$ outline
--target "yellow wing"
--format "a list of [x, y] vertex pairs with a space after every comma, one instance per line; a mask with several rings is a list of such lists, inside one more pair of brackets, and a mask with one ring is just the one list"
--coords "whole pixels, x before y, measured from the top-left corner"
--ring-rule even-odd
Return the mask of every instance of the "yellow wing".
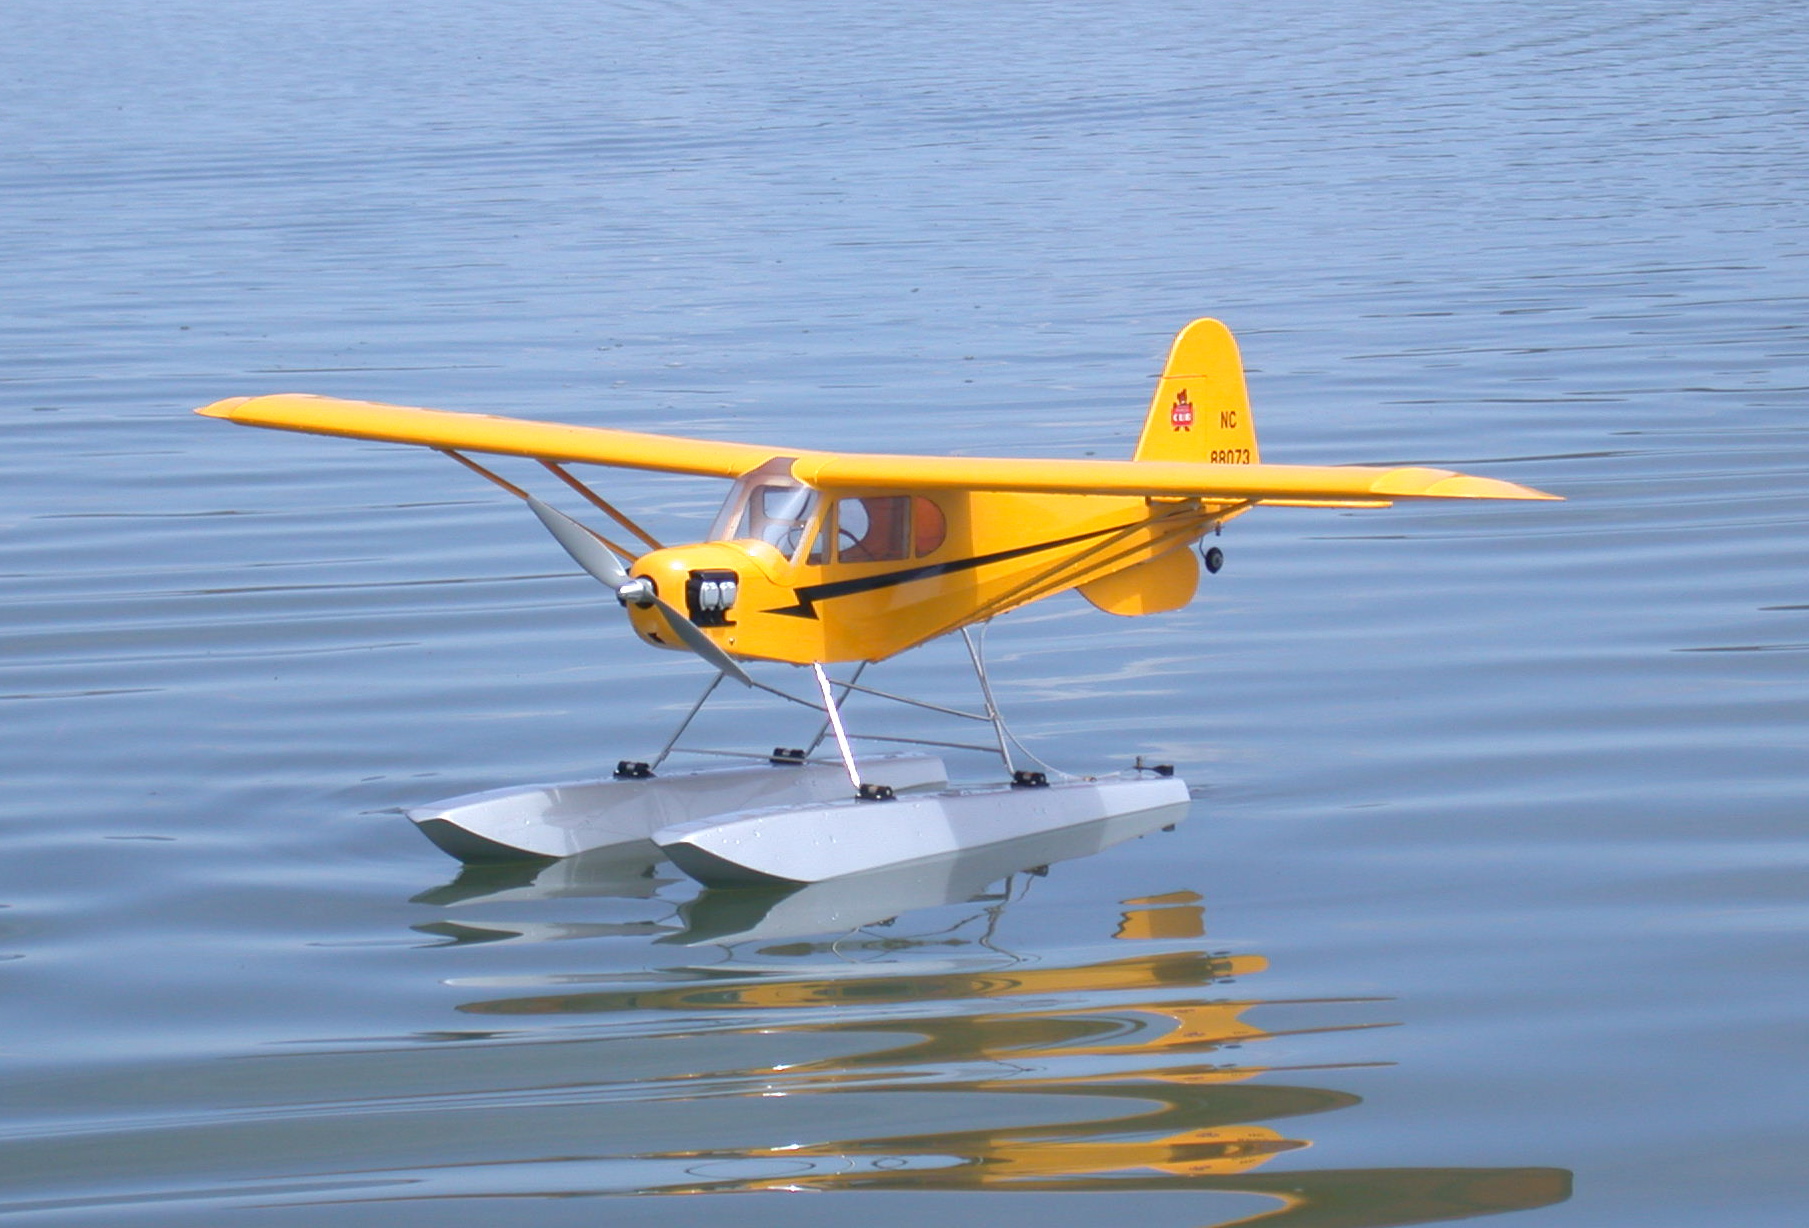
[[1167, 460], [1130, 461], [975, 458], [833, 453], [704, 440], [294, 394], [223, 400], [195, 412], [240, 424], [439, 448], [736, 479], [777, 457], [791, 458], [794, 477], [821, 490], [955, 490], [1196, 498], [1214, 502], [1381, 507], [1402, 498], [1557, 499], [1552, 495], [1503, 481], [1432, 468], [1199, 463]]
[[751, 445], [690, 439], [610, 429], [533, 421], [500, 416], [434, 410], [300, 394], [227, 399], [198, 409], [197, 413], [246, 425], [454, 450], [527, 457], [557, 462], [582, 462], [665, 472], [735, 478], [778, 456], [797, 454]]
[[808, 485], [827, 490], [882, 487], [909, 490], [966, 490], [1200, 498], [1211, 501], [1294, 504], [1383, 505], [1399, 498], [1555, 499], [1560, 497], [1503, 481], [1423, 467], [1390, 468], [1272, 464], [1237, 465], [1160, 461], [1058, 460], [818, 454], [798, 458], [792, 473]]

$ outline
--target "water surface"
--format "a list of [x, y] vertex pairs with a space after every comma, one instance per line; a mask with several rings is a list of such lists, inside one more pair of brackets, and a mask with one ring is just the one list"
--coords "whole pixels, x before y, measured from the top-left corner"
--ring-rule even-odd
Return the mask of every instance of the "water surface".
[[[1529, 1225], [1796, 1224], [1802, 1199], [1806, 572], [1805, 17], [1788, 5], [1279, 5], [1188, 13], [1150, 4], [947, 5], [892, 13], [771, 0], [739, 6], [631, 5], [84, 3], [14, 0], [0, 72], [0, 657], [1, 1216], [41, 1224], [622, 1222], [1057, 1223], [1397, 1225], [1493, 1214]], [[582, 775], [653, 750], [704, 680], [695, 662], [645, 651], [514, 502], [440, 459], [403, 449], [240, 430], [187, 412], [223, 396], [291, 390], [816, 447], [1050, 456], [1127, 455], [1169, 337], [1195, 315], [1224, 318], [1242, 338], [1265, 459], [1457, 466], [1563, 493], [1566, 504], [1257, 513], [1226, 531], [1227, 567], [1184, 612], [1125, 622], [1064, 597], [999, 621], [987, 637], [1002, 701], [1036, 754], [1075, 771], [1172, 760], [1200, 794], [1180, 828], [833, 932], [789, 932], [811, 902], [704, 893], [667, 865], [604, 860], [542, 872], [459, 872], [396, 809], [477, 788]], [[713, 483], [621, 473], [603, 486], [671, 541], [698, 533], [722, 493]], [[958, 646], [937, 645], [887, 665], [886, 685], [971, 703]]]

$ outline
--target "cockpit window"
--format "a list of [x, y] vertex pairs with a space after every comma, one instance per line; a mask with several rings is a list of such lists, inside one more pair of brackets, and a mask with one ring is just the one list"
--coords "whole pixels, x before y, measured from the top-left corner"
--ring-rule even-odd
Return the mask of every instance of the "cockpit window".
[[912, 501], [912, 518], [915, 555], [920, 558], [931, 554], [942, 547], [947, 538], [947, 519], [941, 508], [934, 501], [922, 496], [913, 496]]
[[840, 563], [862, 563], [901, 560], [932, 554], [944, 544], [947, 532], [946, 518], [938, 505], [923, 496], [895, 495], [838, 499], [825, 517], [825, 530], [812, 550], [809, 562], [823, 563], [827, 542], [832, 538], [835, 560]]
[[754, 487], [732, 536], [738, 538], [755, 538], [766, 541], [788, 557], [795, 551], [817, 502], [817, 492], [804, 486], [768, 484]]
[[780, 457], [743, 476], [735, 484], [711, 527], [711, 540], [754, 539], [764, 541], [795, 562], [812, 566], [900, 561], [932, 555], [944, 546], [948, 531], [947, 517], [938, 502], [921, 495], [871, 495], [822, 501], [817, 491], [798, 482], [791, 474], [793, 459]]
[[900, 560], [910, 557], [910, 500], [907, 495], [839, 499], [836, 508], [837, 561], [846, 563]]
[[790, 478], [790, 458], [780, 458], [765, 465], [736, 483], [710, 531], [712, 539], [757, 539], [767, 542], [789, 557], [796, 552], [818, 503], [817, 492]]

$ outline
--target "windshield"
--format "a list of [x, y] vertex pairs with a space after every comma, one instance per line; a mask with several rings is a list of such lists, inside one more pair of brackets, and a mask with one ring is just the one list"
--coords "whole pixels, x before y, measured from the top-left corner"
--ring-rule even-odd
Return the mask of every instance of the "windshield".
[[743, 477], [731, 491], [712, 529], [712, 539], [758, 539], [768, 543], [790, 558], [795, 553], [818, 503], [818, 493], [790, 477], [790, 458], [780, 458]]

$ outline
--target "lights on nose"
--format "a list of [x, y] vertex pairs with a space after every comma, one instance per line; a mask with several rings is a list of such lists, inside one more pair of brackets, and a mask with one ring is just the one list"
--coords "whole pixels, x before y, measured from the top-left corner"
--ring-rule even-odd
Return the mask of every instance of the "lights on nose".
[[698, 586], [697, 602], [700, 612], [728, 610], [733, 604], [736, 596], [737, 586], [734, 580], [707, 580], [701, 580]]
[[685, 588], [688, 615], [696, 626], [729, 626], [728, 612], [733, 608], [738, 595], [739, 580], [736, 572], [725, 569], [691, 570]]

